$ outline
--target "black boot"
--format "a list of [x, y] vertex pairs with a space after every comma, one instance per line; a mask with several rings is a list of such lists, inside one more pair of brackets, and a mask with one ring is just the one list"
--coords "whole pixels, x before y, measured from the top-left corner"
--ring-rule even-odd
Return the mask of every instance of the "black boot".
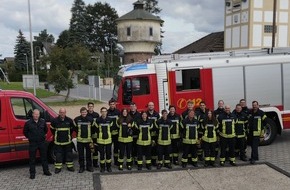
[[79, 173], [83, 173], [84, 171], [84, 167], [80, 167], [79, 169]]
[[147, 170], [151, 170], [151, 164], [146, 164], [146, 166]]
[[55, 174], [57, 174], [61, 172], [61, 169], [59, 168], [55, 168]]
[[118, 166], [119, 161], [118, 163], [118, 157], [115, 157], [114, 155], [114, 165], [117, 166]]
[[142, 170], [142, 164], [138, 164], [138, 170]]
[[101, 167], [100, 170], [101, 173], [105, 172], [105, 164], [100, 164]]
[[158, 170], [161, 169], [162, 165], [159, 163], [158, 165], [157, 163], [157, 168]]
[[157, 166], [157, 164], [156, 159], [152, 159], [152, 164], [153, 166]]
[[174, 165], [178, 165], [178, 158], [177, 157], [173, 157], [173, 163]]
[[215, 161], [210, 161], [210, 165], [213, 167], [216, 167]]
[[93, 162], [93, 167], [98, 168], [99, 168], [98, 160], [94, 159]]
[[111, 165], [111, 163], [107, 163], [106, 165], [107, 169], [108, 172], [112, 172]]
[[87, 171], [92, 172], [93, 172], [93, 167], [91, 166], [87, 166], [86, 169]]
[[204, 167], [208, 167], [209, 165], [209, 161], [205, 161], [204, 166]]
[[165, 167], [169, 169], [172, 169], [172, 167], [171, 163], [167, 163], [166, 165], [165, 163]]
[[187, 167], [187, 163], [186, 162], [182, 162], [182, 168], [186, 168]]

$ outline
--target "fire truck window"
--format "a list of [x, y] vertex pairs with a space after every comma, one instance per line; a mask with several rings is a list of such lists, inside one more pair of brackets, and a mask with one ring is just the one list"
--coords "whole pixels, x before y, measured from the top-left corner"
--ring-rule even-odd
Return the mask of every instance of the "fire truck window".
[[176, 91], [191, 90], [196, 90], [200, 89], [200, 69], [189, 69], [187, 70], [178, 70], [175, 72], [176, 76]]
[[32, 113], [34, 109], [38, 109], [40, 112], [40, 116], [43, 118], [44, 111], [42, 107], [41, 107], [35, 102], [30, 99], [22, 98], [11, 98], [11, 103], [15, 117], [18, 119], [21, 119], [26, 120], [31, 118], [32, 117]]
[[150, 94], [149, 81], [148, 77], [139, 77], [137, 78], [133, 78], [132, 81], [132, 87], [133, 95], [143, 95]]

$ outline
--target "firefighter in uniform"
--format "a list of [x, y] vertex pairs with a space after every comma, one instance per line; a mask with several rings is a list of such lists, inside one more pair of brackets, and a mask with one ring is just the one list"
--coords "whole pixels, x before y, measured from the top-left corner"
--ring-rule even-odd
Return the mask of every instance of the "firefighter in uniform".
[[171, 137], [171, 146], [172, 150], [171, 159], [174, 165], [178, 165], [179, 150], [180, 136], [180, 127], [181, 119], [180, 115], [176, 113], [176, 109], [175, 106], [171, 105], [169, 107], [169, 112], [168, 116], [167, 116], [170, 121], [171, 119], [172, 125], [172, 127], [170, 131]]
[[[218, 103], [218, 108], [214, 111], [214, 115], [216, 119], [218, 118], [220, 114], [224, 113], [225, 109], [224, 111], [224, 102], [223, 100], [219, 100]], [[217, 159], [220, 148], [220, 137], [218, 132], [217, 137], [217, 141], [215, 150], [216, 154], [215, 155], [217, 156], [215, 156]]]
[[126, 153], [126, 161], [127, 169], [130, 170], [132, 169], [132, 144], [133, 140], [132, 135], [133, 135], [133, 131], [132, 129], [134, 124], [133, 120], [129, 114], [127, 109], [123, 109], [121, 112], [121, 116], [119, 118], [117, 122], [119, 130], [119, 136], [118, 140], [119, 146], [119, 156], [118, 160], [119, 164], [119, 170], [123, 170], [124, 157], [125, 151]]
[[188, 112], [188, 116], [182, 121], [181, 126], [183, 137], [183, 149], [182, 162], [182, 166], [184, 169], [187, 165], [188, 161], [188, 154], [190, 153], [192, 157], [191, 159], [194, 167], [198, 167], [197, 162], [198, 161], [197, 156], [197, 152], [198, 134], [200, 125], [196, 117], [195, 118], [195, 114], [194, 110], [189, 110]]
[[49, 172], [49, 171], [47, 159], [47, 148], [45, 140], [48, 129], [47, 128], [45, 120], [41, 119], [40, 116], [40, 111], [36, 109], [35, 109], [32, 114], [32, 118], [27, 121], [24, 126], [24, 131], [23, 131], [25, 136], [29, 141], [29, 157], [30, 175], [30, 179], [35, 179], [35, 175], [36, 171], [35, 172], [36, 154], [37, 150], [39, 150], [44, 175], [49, 176], [53, 175]]
[[149, 120], [146, 112], [142, 112], [141, 115], [141, 119], [134, 125], [138, 131], [139, 132], [137, 142], [137, 160], [138, 170], [142, 170], [143, 160], [143, 155], [145, 156], [146, 164], [146, 168], [151, 171], [151, 130], [153, 129], [153, 125], [152, 120]]
[[236, 117], [237, 118], [235, 126], [236, 140], [236, 149], [237, 147], [236, 153], [238, 153], [242, 161], [247, 161], [245, 154], [246, 133], [247, 129], [248, 119], [247, 114], [242, 111], [242, 107], [239, 103], [238, 105], [237, 103], [236, 108], [233, 112], [233, 113]]
[[162, 116], [156, 123], [158, 138], [158, 145], [157, 149], [158, 155], [158, 160], [157, 169], [161, 169], [161, 168], [163, 164], [163, 156], [164, 158], [164, 166], [169, 169], [173, 168], [172, 167], [170, 162], [171, 144], [171, 136], [170, 132], [173, 126], [173, 124], [170, 119], [167, 118], [168, 114], [167, 110], [162, 110]]
[[212, 111], [208, 111], [207, 114], [206, 118], [203, 120], [202, 127], [203, 134], [202, 139], [202, 141], [205, 159], [204, 157], [205, 162], [204, 165], [206, 167], [209, 165], [215, 167], [215, 158], [216, 154], [215, 151], [217, 139], [217, 136], [218, 122], [214, 115]]
[[[133, 134], [132, 151], [132, 157], [134, 160], [134, 162], [137, 166], [137, 144], [138, 132], [134, 126], [133, 128]], [[130, 104], [130, 110], [129, 114], [133, 120], [135, 125], [137, 121], [141, 119], [140, 111], [139, 113], [137, 110], [136, 103], [132, 102]]]
[[[98, 152], [97, 139], [97, 135], [96, 130], [93, 130], [92, 138], [94, 145], [93, 159], [93, 166], [97, 168], [99, 167], [98, 160]], [[94, 111], [94, 103], [92, 102], [88, 102], [87, 105], [88, 109], [88, 113], [87, 115], [93, 119], [94, 123], [96, 122], [97, 118], [99, 118], [99, 114], [98, 113]]]
[[61, 172], [63, 159], [63, 158], [65, 154], [66, 161], [66, 165], [68, 170], [74, 172], [75, 170], [73, 165], [72, 144], [72, 134], [74, 126], [73, 120], [70, 118], [66, 116], [66, 109], [62, 107], [59, 111], [59, 116], [53, 119], [50, 126], [52, 134], [54, 135], [55, 153], [56, 157], [55, 166], [55, 172], [56, 174], [60, 172]]
[[[241, 99], [240, 102], [239, 102], [242, 107], [242, 112], [244, 112], [247, 116], [248, 120], [249, 119], [249, 115], [251, 111], [247, 106], [247, 103], [245, 99]], [[244, 146], [245, 153], [243, 154], [245, 154], [245, 158], [247, 158], [246, 154], [247, 148], [248, 142], [247, 144], [248, 135], [247, 133], [246, 138], [246, 140]]]
[[[156, 162], [158, 157], [157, 156], [157, 137], [158, 139], [157, 133], [155, 128], [151, 131], [152, 145], [151, 153], [152, 159], [152, 165], [155, 166], [156, 166], [157, 162]], [[152, 102], [150, 102], [146, 105], [148, 106], [147, 114], [149, 121], [150, 119], [155, 126], [155, 122], [160, 118], [160, 116], [158, 112], [154, 110], [154, 103]]]
[[252, 149], [250, 161], [251, 164], [255, 164], [255, 161], [259, 160], [258, 149], [259, 144], [260, 140], [260, 137], [262, 137], [264, 133], [263, 126], [265, 126], [267, 123], [267, 117], [263, 111], [259, 109], [259, 105], [257, 101], [253, 101], [252, 104], [252, 111], [250, 112], [249, 119], [249, 133], [251, 148]]
[[111, 99], [109, 102], [109, 109], [107, 111], [107, 117], [109, 117], [113, 122], [112, 140], [113, 146], [113, 150], [114, 156], [113, 154], [114, 160], [114, 165], [118, 165], [119, 148], [118, 145], [118, 133], [117, 120], [120, 115], [120, 111], [116, 108], [116, 103], [114, 99]]
[[218, 119], [219, 123], [219, 127], [220, 141], [220, 146], [221, 150], [220, 157], [220, 165], [223, 166], [224, 166], [226, 158], [225, 159], [227, 146], [229, 149], [229, 155], [230, 163], [232, 166], [236, 166], [235, 159], [235, 127], [236, 119], [235, 115], [231, 113], [230, 108], [231, 107], [227, 105], [226, 107], [225, 105], [225, 111], [224, 113], [219, 115]]
[[[202, 124], [204, 120], [207, 116], [208, 109], [206, 109], [206, 105], [204, 101], [201, 101], [199, 107], [195, 109], [196, 116], [200, 124]], [[201, 161], [203, 161], [203, 152], [202, 145], [202, 141], [198, 141], [201, 142], [198, 145], [198, 149], [197, 151], [198, 155], [198, 159]], [[202, 130], [200, 130], [199, 136], [201, 139], [202, 135]]]
[[111, 165], [112, 145], [112, 131], [114, 130], [113, 125], [113, 120], [107, 116], [107, 112], [108, 112], [107, 108], [103, 107], [100, 110], [101, 116], [96, 120], [96, 124], [95, 125], [97, 129], [97, 135], [98, 133], [97, 140], [98, 147], [100, 154], [100, 163], [101, 169], [100, 167], [100, 172], [104, 172], [105, 170], [105, 165], [108, 172], [112, 172]]
[[85, 158], [86, 160], [86, 167], [87, 171], [92, 172], [93, 172], [92, 162], [91, 149], [93, 144], [91, 136], [92, 136], [93, 121], [91, 117], [87, 116], [87, 109], [83, 106], [80, 110], [81, 115], [75, 118], [74, 121], [75, 127], [74, 131], [75, 130], [77, 134], [77, 147], [79, 158], [79, 163], [80, 167], [79, 169], [79, 173], [83, 173], [85, 169]]

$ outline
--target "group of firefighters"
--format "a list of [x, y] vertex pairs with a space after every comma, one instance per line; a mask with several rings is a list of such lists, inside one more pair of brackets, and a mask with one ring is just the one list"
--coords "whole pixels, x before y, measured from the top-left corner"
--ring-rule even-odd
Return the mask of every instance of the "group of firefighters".
[[242, 161], [247, 161], [246, 153], [247, 141], [250, 142], [252, 151], [250, 161], [253, 165], [258, 158], [258, 147], [261, 135], [263, 135], [263, 127], [266, 123], [266, 116], [263, 111], [259, 109], [259, 105], [257, 101], [253, 101], [251, 110], [247, 108], [245, 99], [241, 99], [232, 112], [229, 105], [224, 106], [223, 100], [218, 101], [218, 109], [214, 110], [207, 110], [205, 102], [201, 101], [199, 107], [195, 108], [192, 101], [187, 101], [187, 109], [181, 115], [177, 113], [174, 105], [169, 106], [169, 110], [162, 110], [161, 115], [154, 109], [154, 102], [149, 102], [147, 106], [147, 111], [138, 112], [135, 103], [131, 103], [129, 109], [122, 109], [120, 112], [116, 107], [116, 103], [112, 98], [109, 102], [109, 108], [103, 107], [100, 110], [100, 115], [94, 111], [94, 103], [90, 102], [84, 107], [80, 108], [80, 115], [73, 120], [66, 116], [66, 111], [64, 107], [59, 110], [59, 116], [53, 119], [51, 123], [51, 130], [54, 136], [55, 150], [56, 159], [55, 164], [55, 173], [61, 172], [64, 158], [68, 171], [75, 171], [73, 163], [72, 152], [72, 132], [76, 132], [78, 156], [79, 156], [79, 173], [83, 173], [85, 169], [93, 173], [93, 167], [97, 168], [100, 167], [100, 172], [112, 172], [111, 166], [112, 162], [112, 151], [113, 153], [113, 163], [117, 166], [119, 170], [123, 170], [125, 163], [128, 170], [132, 169], [133, 164], [136, 164], [138, 170], [142, 170], [144, 159], [147, 170], [151, 170], [152, 165], [160, 169], [163, 167], [172, 168], [172, 164], [179, 165], [179, 154], [182, 150], [181, 165], [185, 169], [189, 163], [198, 168], [198, 160], [203, 161], [205, 167], [211, 166], [216, 167], [216, 159], [219, 153], [220, 166], [224, 166], [227, 158], [232, 166], [237, 166], [235, 161], [237, 154]]

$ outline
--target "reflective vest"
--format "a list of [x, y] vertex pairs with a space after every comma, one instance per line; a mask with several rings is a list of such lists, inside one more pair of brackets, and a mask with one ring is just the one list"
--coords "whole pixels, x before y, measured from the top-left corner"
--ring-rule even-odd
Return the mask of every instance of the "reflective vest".
[[150, 133], [153, 128], [153, 126], [152, 121], [148, 119], [145, 122], [142, 118], [142, 120], [138, 121], [135, 126], [139, 132], [137, 140], [137, 145], [145, 146], [150, 145], [151, 145], [151, 133]]
[[236, 118], [234, 114], [230, 113], [231, 114], [224, 113], [220, 115], [219, 115], [218, 119], [219, 123], [219, 130], [220, 136], [224, 137], [225, 138], [234, 138], [235, 136], [235, 128]]
[[119, 142], [128, 143], [133, 141], [133, 136], [132, 138], [133, 132], [132, 127], [133, 129], [134, 122], [130, 122], [128, 123], [124, 121], [122, 123], [118, 124], [119, 132], [118, 140]]
[[[155, 123], [160, 117], [159, 113], [154, 110], [152, 113], [148, 111], [146, 112], [148, 116], [148, 119], [152, 121], [152, 123], [156, 125], [156, 123]], [[151, 136], [153, 137], [157, 137], [157, 134], [156, 129], [152, 129], [151, 132]]]
[[59, 118], [61, 117], [57, 117], [52, 120], [50, 128], [54, 136], [54, 143], [57, 145], [66, 145], [70, 144], [72, 139], [71, 136], [73, 130], [74, 124], [72, 119], [68, 117], [66, 117], [63, 119]]
[[170, 145], [171, 143], [171, 137], [170, 130], [171, 130], [173, 125], [171, 121], [172, 120], [167, 119], [165, 120], [162, 118], [160, 119], [156, 122], [156, 126], [158, 130], [158, 145]]
[[214, 125], [212, 121], [208, 121], [202, 125], [203, 133], [202, 140], [209, 143], [212, 143], [217, 141], [217, 133], [218, 125]]
[[113, 121], [112, 128], [112, 135], [118, 135], [118, 131], [117, 122], [118, 118], [120, 115], [120, 111], [117, 109], [108, 109], [107, 112], [107, 117], [111, 119]]
[[200, 127], [200, 125], [197, 119], [195, 118], [194, 117], [191, 121], [188, 117], [182, 121], [181, 126], [183, 133], [183, 143], [188, 144], [197, 144], [198, 142], [198, 131]]
[[96, 120], [97, 136], [97, 143], [100, 144], [111, 144], [112, 142], [112, 132], [113, 121], [109, 117], [103, 118], [101, 117]]
[[179, 139], [180, 137], [180, 127], [181, 117], [177, 114], [175, 113], [174, 115], [168, 114], [168, 119], [171, 120], [172, 124], [173, 123], [172, 127], [170, 131], [171, 137], [171, 139]]
[[249, 116], [249, 128], [250, 134], [251, 134], [256, 137], [261, 136], [263, 133], [263, 127], [266, 123], [266, 119], [267, 117], [263, 111], [259, 109], [258, 110], [258, 111], [254, 113], [255, 112], [251, 112]]
[[244, 138], [246, 135], [246, 127], [248, 123], [248, 118], [246, 113], [242, 112], [239, 113], [235, 111], [233, 111], [234, 116], [235, 115], [237, 119], [235, 125], [235, 129], [236, 137], [239, 138]]
[[[96, 112], [89, 113], [89, 111], [87, 115], [93, 119], [93, 129], [95, 127], [96, 123], [96, 119], [99, 118], [99, 114]], [[97, 134], [96, 130], [93, 130], [92, 133], [92, 138], [95, 139], [97, 138]]]
[[92, 142], [92, 127], [93, 121], [91, 117], [87, 116], [85, 117], [79, 116], [74, 119], [74, 120], [76, 128], [77, 136], [77, 142], [85, 143], [89, 143]]

